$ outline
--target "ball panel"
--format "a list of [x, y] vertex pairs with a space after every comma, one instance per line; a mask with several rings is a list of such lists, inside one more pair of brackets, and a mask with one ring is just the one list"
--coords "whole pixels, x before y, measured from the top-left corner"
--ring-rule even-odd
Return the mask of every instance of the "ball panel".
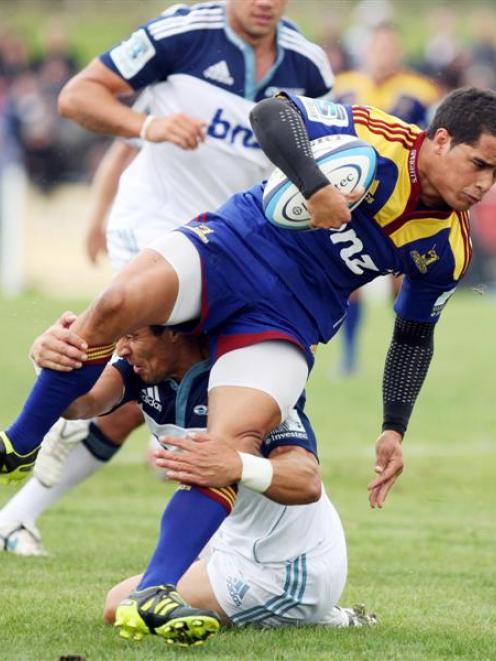
[[[316, 139], [311, 142], [313, 155], [322, 171], [336, 188], [346, 194], [352, 193], [357, 187], [364, 187], [364, 194], [350, 209], [354, 209], [360, 204], [373, 181], [376, 168], [376, 153], [372, 147], [355, 136], [345, 135], [333, 135]], [[268, 179], [263, 197], [264, 209], [267, 219], [272, 223], [278, 226], [291, 229], [308, 229], [310, 222], [310, 218], [304, 197], [293, 183], [287, 179], [283, 172], [276, 168]]]

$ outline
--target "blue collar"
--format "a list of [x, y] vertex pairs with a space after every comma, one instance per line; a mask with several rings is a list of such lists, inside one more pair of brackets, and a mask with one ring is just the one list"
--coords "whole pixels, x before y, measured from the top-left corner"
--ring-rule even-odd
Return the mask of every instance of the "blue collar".
[[224, 7], [224, 29], [227, 39], [237, 47], [243, 54], [245, 66], [245, 82], [244, 97], [249, 100], [255, 100], [259, 91], [267, 85], [282, 61], [284, 54], [284, 49], [281, 45], [280, 40], [282, 25], [280, 21], [276, 27], [276, 60], [272, 66], [261, 81], [257, 84], [256, 77], [256, 62], [254, 49], [237, 35], [228, 23], [226, 8]]

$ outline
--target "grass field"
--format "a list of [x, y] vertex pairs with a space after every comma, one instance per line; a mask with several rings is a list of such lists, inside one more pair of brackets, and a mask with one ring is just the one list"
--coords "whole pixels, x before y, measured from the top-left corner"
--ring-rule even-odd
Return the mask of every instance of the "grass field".
[[[493, 401], [496, 366], [493, 337], [496, 301], [465, 292], [450, 303], [438, 328], [436, 356], [405, 444], [406, 470], [382, 511], [370, 511], [365, 487], [372, 476], [373, 446], [381, 418], [380, 377], [392, 319], [388, 310], [376, 306], [368, 309], [360, 375], [348, 380], [336, 379], [337, 345], [320, 349], [309, 389], [309, 412], [318, 433], [323, 476], [328, 489], [343, 518], [349, 546], [349, 581], [342, 603], [364, 602], [378, 613], [381, 623], [373, 630], [323, 630], [311, 629], [262, 632], [251, 629], [224, 633], [202, 649], [173, 651], [151, 638], [135, 645], [121, 640], [99, 621], [105, 591], [121, 578], [142, 568], [153, 545], [159, 515], [170, 490], [151, 477], [141, 463], [143, 436], [133, 439], [111, 465], [52, 509], [39, 522], [50, 557], [27, 559], [0, 555], [0, 658], [4, 661], [53, 661], [64, 655], [80, 655], [89, 660], [174, 659], [368, 659], [496, 659], [496, 582], [495, 559], [496, 519], [496, 408]], [[2, 315], [0, 418], [4, 424], [15, 414], [29, 386], [32, 373], [25, 356], [32, 335], [44, 328], [64, 307], [80, 310], [83, 303], [52, 301], [31, 295], [16, 301], [0, 300]], [[0, 503], [13, 491], [2, 488]]]

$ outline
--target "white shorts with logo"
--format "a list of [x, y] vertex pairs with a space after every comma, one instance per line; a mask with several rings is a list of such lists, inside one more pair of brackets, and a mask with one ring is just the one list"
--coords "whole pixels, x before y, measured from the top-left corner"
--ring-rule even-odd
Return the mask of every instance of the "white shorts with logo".
[[214, 543], [206, 552], [207, 570], [212, 588], [218, 602], [235, 626], [254, 624], [266, 628], [315, 624], [330, 626], [340, 626], [342, 616], [335, 607], [344, 589], [347, 573], [346, 545], [330, 550], [326, 548], [318, 553], [303, 554], [292, 561], [277, 563], [257, 563], [235, 552], [216, 548]]

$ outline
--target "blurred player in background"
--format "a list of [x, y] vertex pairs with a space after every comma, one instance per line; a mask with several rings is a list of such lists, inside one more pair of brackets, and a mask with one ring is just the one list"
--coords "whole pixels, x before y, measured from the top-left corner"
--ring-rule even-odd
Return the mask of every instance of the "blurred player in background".
[[[437, 86], [428, 78], [406, 67], [400, 35], [396, 27], [390, 23], [385, 23], [372, 28], [363, 51], [364, 54], [362, 68], [337, 74], [333, 91], [335, 100], [340, 103], [369, 105], [377, 107], [407, 122], [425, 128], [434, 105], [438, 103], [440, 96]], [[341, 370], [344, 375], [355, 373], [358, 363], [358, 335], [363, 312], [360, 292], [356, 291], [351, 297], [342, 333], [344, 343]], [[391, 276], [392, 291], [394, 298], [398, 294], [401, 283], [401, 279]]]
[[[256, 101], [271, 96], [280, 89], [313, 97], [323, 96], [331, 89], [333, 77], [324, 52], [304, 37], [291, 22], [281, 18], [288, 0], [229, 0], [225, 3], [204, 3], [192, 6], [176, 5], [134, 32], [130, 38], [94, 60], [67, 84], [59, 99], [60, 111], [90, 130], [126, 138], [140, 139], [142, 148], [121, 177], [107, 227], [107, 243], [113, 268], [118, 271], [153, 238], [184, 223], [199, 213], [216, 207], [235, 192], [252, 185], [267, 175], [272, 166], [256, 142], [247, 116]], [[62, 465], [71, 447], [66, 441], [100, 443], [107, 449], [101, 460], [107, 460], [116, 452], [132, 430], [142, 423], [141, 413], [133, 404], [92, 424], [61, 424], [63, 439], [58, 429], [51, 433], [35, 471], [41, 482], [37, 493], [32, 495], [33, 503], [49, 506], [55, 496], [45, 487], [58, 481]], [[131, 159], [133, 147], [117, 143], [112, 147], [101, 178], [96, 182], [102, 192], [96, 204], [106, 204], [112, 192], [114, 174]], [[72, 451], [64, 471], [76, 481], [86, 478], [104, 464], [80, 446], [78, 457]], [[119, 97], [145, 88], [141, 102], [148, 112], [126, 106]], [[99, 251], [97, 237], [91, 251]], [[67, 489], [72, 487], [71, 480], [63, 480]], [[96, 210], [94, 218], [103, 218]]]

